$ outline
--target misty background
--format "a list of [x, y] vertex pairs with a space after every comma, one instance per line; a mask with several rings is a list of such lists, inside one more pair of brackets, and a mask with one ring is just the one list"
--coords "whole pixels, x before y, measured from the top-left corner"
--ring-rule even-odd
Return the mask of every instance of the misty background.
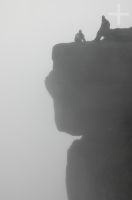
[[122, 11], [131, 13], [129, 17], [122, 17], [121, 26], [126, 27], [132, 26], [132, 4], [130, 1], [120, 0], [120, 2], [116, 0], [107, 1], [92, 0], [66, 0], [22, 0], [1, 0], [0, 3], [0, 199], [5, 200], [67, 200], [65, 182], [66, 152], [74, 138], [64, 133], [59, 133], [56, 128], [54, 121], [54, 113], [52, 100], [47, 91], [44, 85], [44, 80], [52, 68], [51, 54], [53, 45], [57, 43], [72, 42], [74, 38], [75, 33], [81, 28], [85, 35], [87, 40], [94, 39], [97, 31], [101, 23], [101, 16], [104, 14], [111, 22], [112, 28], [117, 27], [117, 21], [116, 17], [110, 17], [108, 13], [117, 11], [117, 3], [121, 3]]

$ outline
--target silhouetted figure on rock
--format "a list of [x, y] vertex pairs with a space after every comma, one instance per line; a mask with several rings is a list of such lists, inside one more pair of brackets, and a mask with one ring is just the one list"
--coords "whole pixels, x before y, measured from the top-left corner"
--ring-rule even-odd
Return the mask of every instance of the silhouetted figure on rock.
[[82, 30], [78, 30], [80, 31], [75, 35], [75, 42], [78, 43], [86, 43], [85, 37], [83, 33], [82, 34]]
[[98, 32], [97, 33], [95, 40], [98, 41], [100, 41], [101, 37], [106, 37], [110, 30], [110, 22], [104, 17], [106, 16], [102, 16], [102, 23], [100, 28]]

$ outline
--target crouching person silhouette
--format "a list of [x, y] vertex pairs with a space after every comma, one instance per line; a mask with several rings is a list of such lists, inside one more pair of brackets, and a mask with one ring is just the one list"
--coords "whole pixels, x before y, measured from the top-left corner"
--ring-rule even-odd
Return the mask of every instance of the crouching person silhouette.
[[85, 44], [86, 42], [86, 40], [84, 34], [83, 35], [82, 30], [78, 30], [80, 31], [75, 35], [75, 39], [73, 40], [77, 43], [79, 43], [82, 44], [80, 43]]

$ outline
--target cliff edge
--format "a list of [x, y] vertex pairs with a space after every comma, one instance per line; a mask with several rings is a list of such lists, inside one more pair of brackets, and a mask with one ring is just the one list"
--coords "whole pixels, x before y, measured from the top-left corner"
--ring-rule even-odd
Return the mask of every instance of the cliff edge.
[[54, 100], [55, 115], [55, 119], [58, 130], [73, 135], [89, 135], [89, 137], [95, 137], [97, 138], [100, 132], [105, 137], [107, 131], [121, 132], [120, 130], [132, 129], [132, 56], [132, 41], [127, 41], [106, 40], [106, 39], [99, 42], [93, 42], [95, 41], [88, 42], [84, 45], [74, 43], [64, 44], [59, 44], [53, 47], [52, 57], [53, 61], [53, 69], [50, 73], [45, 82], [47, 88]]
[[55, 111], [55, 119], [58, 130], [69, 134], [82, 136], [80, 140], [75, 140], [68, 151], [67, 158], [66, 181], [68, 200], [85, 200], [89, 199], [94, 200], [125, 200], [123, 199], [132, 200], [132, 177], [132, 139], [131, 135], [132, 131], [132, 38], [130, 33], [132, 29], [131, 29], [116, 30], [109, 30], [109, 35], [105, 39], [98, 41], [93, 41], [82, 44], [75, 43], [65, 44], [59, 44], [54, 46], [52, 55], [53, 61], [53, 69], [50, 73], [45, 82], [47, 88], [53, 99]]

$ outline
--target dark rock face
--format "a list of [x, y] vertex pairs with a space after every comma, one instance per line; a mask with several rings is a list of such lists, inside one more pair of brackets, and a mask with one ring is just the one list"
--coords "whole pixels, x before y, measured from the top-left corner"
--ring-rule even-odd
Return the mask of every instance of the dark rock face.
[[132, 26], [131, 28], [127, 28], [121, 29], [120, 28], [114, 29], [110, 29], [107, 35], [107, 39], [110, 39], [122, 42], [125, 41], [130, 41], [128, 42], [132, 41]]
[[90, 140], [84, 137], [80, 140], [73, 143], [68, 152], [67, 174], [66, 178], [68, 198], [70, 200], [125, 200], [123, 199], [131, 200], [132, 198], [132, 152], [132, 140], [128, 142], [124, 141], [124, 143], [120, 141], [115, 144], [110, 143], [106, 142], [98, 143], [100, 142], [94, 140]]
[[55, 46], [53, 50], [53, 59], [54, 63], [53, 70], [48, 77], [46, 81], [46, 85], [54, 100], [55, 110], [55, 118], [57, 126], [59, 130], [73, 135], [90, 135], [92, 131], [97, 136], [97, 132], [104, 132], [110, 129], [126, 129], [126, 120], [128, 120], [130, 125], [132, 104], [132, 95], [131, 91], [132, 83], [132, 43], [100, 42], [99, 44], [93, 43], [88, 44], [85, 46], [78, 46], [74, 44]]
[[132, 172], [132, 152], [132, 140], [131, 136], [132, 132], [132, 42], [120, 42], [109, 40], [97, 42], [89, 42], [85, 45], [78, 45], [74, 43], [56, 45], [53, 49], [53, 70], [46, 79], [45, 83], [47, 88], [54, 100], [55, 115], [55, 119], [58, 130], [73, 135], [79, 135], [83, 138], [74, 142], [68, 152], [67, 174], [66, 178], [69, 200], [117, 200], [132, 199], [132, 180], [131, 176]]

